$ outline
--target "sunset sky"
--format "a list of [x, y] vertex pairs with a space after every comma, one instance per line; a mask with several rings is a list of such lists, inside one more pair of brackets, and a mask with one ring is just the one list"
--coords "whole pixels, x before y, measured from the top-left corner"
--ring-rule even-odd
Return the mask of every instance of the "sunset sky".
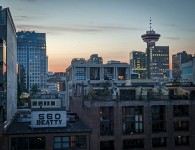
[[70, 65], [72, 58], [89, 58], [91, 54], [97, 54], [102, 57], [105, 63], [109, 60], [118, 60], [129, 63], [129, 54], [131, 50], [138, 50], [145, 51], [146, 45], [141, 39], [141, 35], [145, 33], [146, 30], [149, 30], [149, 19], [152, 18], [152, 28], [158, 33], [162, 35], [156, 45], [170, 47], [170, 55], [174, 54], [180, 51], [186, 51], [195, 55], [195, 0], [0, 0], [0, 5], [4, 8], [9, 6], [17, 31], [26, 30], [46, 33], [47, 50], [47, 54], [49, 58], [49, 71], [64, 71]]

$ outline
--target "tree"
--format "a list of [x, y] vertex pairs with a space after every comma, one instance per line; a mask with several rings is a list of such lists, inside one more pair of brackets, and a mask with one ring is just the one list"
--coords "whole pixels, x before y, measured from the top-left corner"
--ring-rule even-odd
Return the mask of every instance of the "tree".
[[34, 84], [31, 89], [31, 96], [35, 95], [36, 93], [40, 91], [40, 90], [37, 84]]
[[21, 84], [18, 82], [17, 95], [17, 99], [19, 100], [21, 95], [23, 91], [22, 90]]

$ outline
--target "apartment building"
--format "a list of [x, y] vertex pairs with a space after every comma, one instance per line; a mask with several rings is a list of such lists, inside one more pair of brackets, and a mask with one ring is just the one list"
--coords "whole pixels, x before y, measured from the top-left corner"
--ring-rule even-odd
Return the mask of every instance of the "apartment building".
[[[164, 87], [155, 86], [148, 82], [145, 84], [137, 84], [132, 82], [131, 86], [117, 86], [117, 92], [115, 93], [112, 88], [102, 88], [105, 90], [110, 89], [110, 95], [104, 95], [100, 94], [100, 89], [94, 88], [90, 84], [90, 88], [81, 86], [76, 95], [71, 96], [70, 107], [71, 112], [76, 112], [82, 121], [87, 124], [92, 130], [90, 145], [91, 149], [96, 150], [117, 150], [121, 149], [125, 150], [134, 149], [155, 150], [159, 149], [174, 150], [174, 149], [181, 150], [194, 150], [195, 146], [194, 142], [195, 138], [194, 136], [195, 130], [194, 128], [195, 124], [194, 116], [195, 112], [195, 87], [179, 87], [174, 86]], [[88, 93], [81, 92], [86, 89]]]

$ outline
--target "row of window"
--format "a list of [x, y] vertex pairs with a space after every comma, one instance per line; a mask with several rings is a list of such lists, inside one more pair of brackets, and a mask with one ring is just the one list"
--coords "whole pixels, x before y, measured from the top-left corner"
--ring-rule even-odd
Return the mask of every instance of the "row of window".
[[68, 148], [86, 148], [87, 146], [87, 141], [86, 136], [61, 136], [59, 137], [54, 137], [54, 150], [60, 150]]
[[[90, 80], [100, 80], [100, 68], [98, 67], [91, 67], [90, 70]], [[76, 80], [85, 80], [86, 78], [86, 68], [85, 68], [80, 67], [76, 68]], [[112, 80], [114, 75], [114, 68], [104, 68], [104, 79], [107, 80]], [[124, 72], [126, 72], [126, 68], [120, 68], [116, 69], [118, 70], [118, 80], [125, 80], [126, 73]]]
[[76, 80], [86, 80], [86, 76], [78, 75], [76, 76]]
[[[45, 150], [46, 148], [46, 142], [45, 137], [19, 137], [17, 138], [11, 138], [11, 149], [18, 150], [36, 150], [34, 149], [41, 150]], [[83, 148], [87, 148], [87, 140], [86, 136], [56, 136], [58, 137], [54, 137], [53, 142], [53, 146], [54, 150], [59, 150], [73, 148], [79, 148], [77, 149]]]
[[[144, 139], [127, 139], [123, 140], [123, 150], [136, 149], [143, 148], [145, 147], [145, 143]], [[152, 147], [167, 147], [167, 138], [165, 137], [158, 137], [156, 138], [152, 138]], [[189, 136], [176, 136], [174, 139], [175, 144], [176, 146], [183, 145], [189, 145]], [[102, 150], [106, 150], [110, 149], [114, 150], [115, 149], [114, 143], [115, 145], [114, 141], [100, 141], [100, 149]]]
[[[124, 135], [129, 135], [139, 133], [144, 133], [144, 107], [142, 106], [129, 106], [127, 107], [122, 107], [122, 130]], [[109, 135], [113, 135], [114, 133], [114, 108], [112, 107], [100, 107], [100, 135], [102, 136]], [[167, 129], [166, 124], [166, 110], [164, 105], [157, 105], [151, 107], [151, 119], [152, 131], [153, 133], [158, 132], [166, 132]], [[182, 117], [189, 116], [189, 106], [187, 105], [174, 105], [173, 108], [173, 113], [174, 117]], [[189, 120], [183, 120], [182, 119], [174, 121], [174, 131], [189, 131], [189, 129], [190, 125]]]
[[55, 106], [55, 101], [33, 101], [32, 104], [34, 106]]

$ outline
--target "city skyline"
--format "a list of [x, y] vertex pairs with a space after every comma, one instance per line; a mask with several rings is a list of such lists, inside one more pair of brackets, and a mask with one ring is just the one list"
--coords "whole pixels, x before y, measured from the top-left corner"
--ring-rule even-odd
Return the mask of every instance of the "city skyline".
[[81, 2], [76, 0], [68, 1], [57, 0], [57, 1], [48, 0], [47, 3], [42, 0], [20, 0], [16, 1], [8, 0], [0, 0], [1, 4], [4, 8], [9, 6], [17, 31], [25, 30], [46, 33], [47, 50], [47, 54], [49, 58], [49, 71], [64, 71], [70, 65], [72, 58], [83, 58], [87, 59], [92, 54], [97, 54], [102, 57], [105, 63], [109, 60], [118, 60], [129, 63], [129, 54], [132, 50], [145, 51], [147, 45], [141, 40], [141, 35], [145, 33], [149, 28], [149, 19], [152, 18], [152, 28], [158, 33], [162, 35], [156, 45], [170, 46], [170, 57], [178, 52], [186, 50], [189, 53], [194, 54], [195, 42], [194, 44], [195, 34], [195, 11], [193, 7], [195, 3], [193, 0], [188, 0], [188, 4], [184, 1], [180, 0], [176, 2], [167, 0], [163, 1], [147, 0], [149, 1], [117, 1], [115, 0], [111, 2], [107, 0], [93, 1], [85, 0]]

